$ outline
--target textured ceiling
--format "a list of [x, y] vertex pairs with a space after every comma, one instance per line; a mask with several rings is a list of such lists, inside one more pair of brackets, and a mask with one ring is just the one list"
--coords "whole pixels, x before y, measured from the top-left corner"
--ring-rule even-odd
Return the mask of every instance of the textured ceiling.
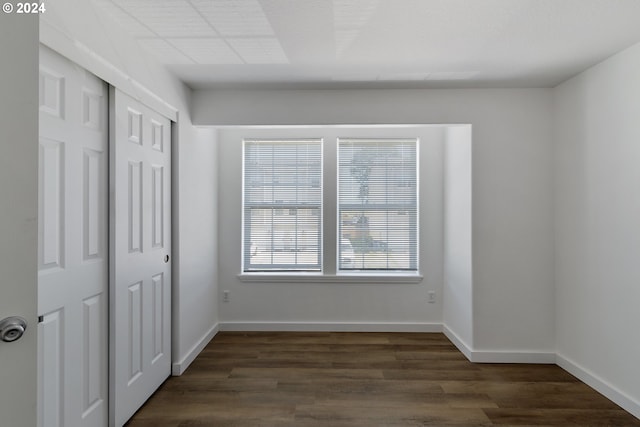
[[366, 87], [377, 88], [464, 87], [550, 87], [640, 40], [640, 0], [93, 0], [102, 10], [111, 15], [147, 50], [193, 88], [227, 87], [328, 88]]

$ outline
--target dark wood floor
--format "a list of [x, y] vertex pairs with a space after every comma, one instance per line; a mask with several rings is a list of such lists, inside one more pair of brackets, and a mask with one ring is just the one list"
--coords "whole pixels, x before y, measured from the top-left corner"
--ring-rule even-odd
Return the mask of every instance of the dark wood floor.
[[408, 333], [240, 333], [223, 332], [218, 334], [181, 377], [170, 378], [130, 421], [127, 427], [254, 426], [301, 427], [314, 426], [381, 426], [396, 427], [436, 425], [484, 426], [488, 425], [623, 426], [640, 426], [640, 421], [556, 365], [471, 364], [442, 334]]

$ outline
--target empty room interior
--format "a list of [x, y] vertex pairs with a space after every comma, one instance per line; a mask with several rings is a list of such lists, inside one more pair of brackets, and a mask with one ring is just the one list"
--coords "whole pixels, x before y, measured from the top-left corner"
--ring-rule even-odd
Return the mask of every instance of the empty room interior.
[[29, 4], [7, 0], [0, 15], [1, 238], [0, 359], [0, 425], [10, 427], [233, 426], [616, 425], [640, 424], [640, 0], [48, 0]]

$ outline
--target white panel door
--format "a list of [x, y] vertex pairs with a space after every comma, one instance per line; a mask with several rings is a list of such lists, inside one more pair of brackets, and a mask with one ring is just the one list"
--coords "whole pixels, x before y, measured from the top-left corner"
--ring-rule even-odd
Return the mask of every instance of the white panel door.
[[106, 427], [108, 419], [108, 227], [108, 89], [103, 81], [45, 47], [41, 47], [39, 83], [40, 98], [39, 175], [38, 312], [40, 317], [38, 359], [39, 373], [39, 424], [43, 427]]
[[110, 425], [122, 426], [170, 374], [171, 267], [171, 215], [170, 185], [171, 179], [171, 132], [170, 121], [114, 88], [110, 90], [111, 148], [110, 152], [111, 210], [111, 271], [110, 390], [111, 404]]

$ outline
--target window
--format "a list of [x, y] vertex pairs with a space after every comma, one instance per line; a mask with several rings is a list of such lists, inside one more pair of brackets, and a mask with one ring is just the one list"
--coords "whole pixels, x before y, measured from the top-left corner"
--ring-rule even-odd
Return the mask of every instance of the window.
[[246, 135], [243, 141], [242, 252], [242, 272], [247, 280], [285, 280], [296, 277], [296, 273], [315, 273], [307, 276], [320, 280], [359, 280], [366, 276], [368, 281], [375, 274], [381, 277], [395, 276], [400, 280], [419, 277], [418, 138], [396, 137], [399, 132], [367, 138], [338, 132], [313, 132], [313, 137], [297, 138], [294, 132], [274, 138]]
[[357, 270], [376, 271], [393, 270], [417, 271], [418, 224], [417, 177], [417, 139], [338, 139], [338, 216], [339, 220], [338, 271]]
[[311, 140], [244, 140], [243, 251], [243, 268], [244, 272], [311, 271], [322, 271], [322, 141], [318, 139]]

